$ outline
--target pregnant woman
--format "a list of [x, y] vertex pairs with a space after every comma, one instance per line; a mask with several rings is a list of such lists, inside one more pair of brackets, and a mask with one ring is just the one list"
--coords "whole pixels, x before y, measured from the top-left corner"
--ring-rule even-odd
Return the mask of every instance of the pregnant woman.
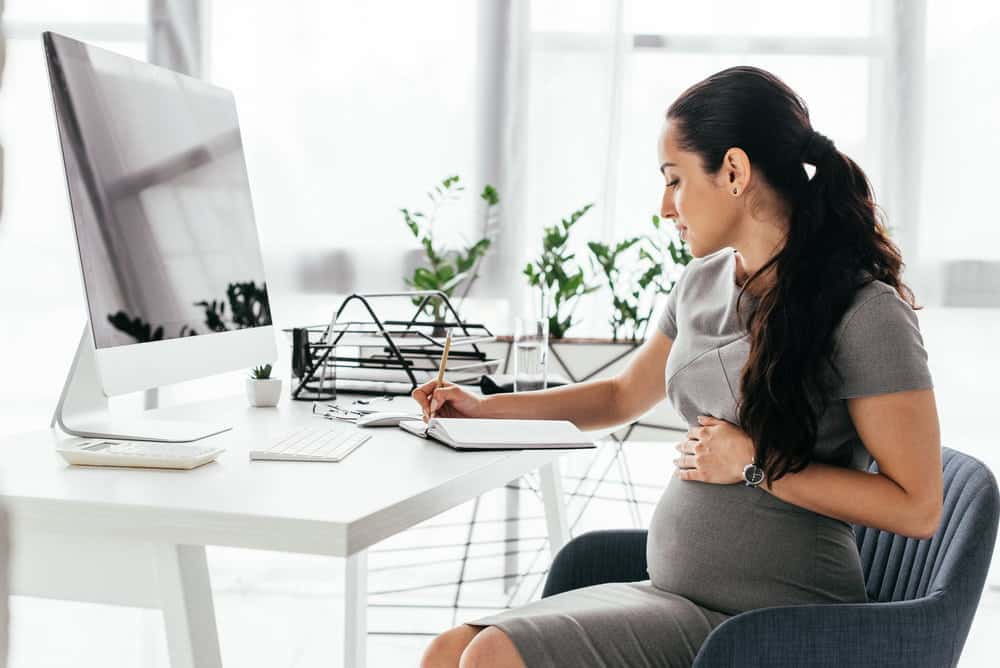
[[[659, 168], [665, 181], [661, 215], [675, 221], [693, 256], [668, 298], [656, 331], [617, 377], [520, 395], [474, 396], [455, 386], [428, 383], [413, 392], [427, 415], [567, 419], [588, 430], [632, 422], [666, 396], [691, 427], [677, 446], [676, 467], [648, 527], [648, 581], [605, 584], [570, 591], [459, 626], [438, 636], [425, 651], [423, 666], [690, 666], [706, 636], [728, 617], [755, 608], [799, 604], [866, 602], [866, 593], [851, 522], [919, 539], [935, 533], [943, 500], [939, 426], [929, 370], [911, 291], [901, 281], [902, 258], [880, 219], [863, 170], [811, 126], [806, 104], [778, 78], [757, 68], [738, 67], [722, 71], [687, 89], [668, 109], [658, 142]], [[880, 473], [865, 471], [873, 457]]]

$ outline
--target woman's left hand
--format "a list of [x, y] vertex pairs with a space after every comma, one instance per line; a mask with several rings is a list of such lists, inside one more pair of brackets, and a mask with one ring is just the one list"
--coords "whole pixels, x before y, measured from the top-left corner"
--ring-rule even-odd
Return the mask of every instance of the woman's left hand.
[[708, 416], [698, 416], [699, 427], [690, 428], [687, 433], [687, 440], [677, 443], [675, 447], [681, 455], [673, 461], [676, 467], [674, 476], [683, 479], [719, 484], [732, 484], [744, 481], [743, 470], [746, 465], [753, 462], [755, 452], [752, 441], [746, 433], [736, 425], [723, 420]]

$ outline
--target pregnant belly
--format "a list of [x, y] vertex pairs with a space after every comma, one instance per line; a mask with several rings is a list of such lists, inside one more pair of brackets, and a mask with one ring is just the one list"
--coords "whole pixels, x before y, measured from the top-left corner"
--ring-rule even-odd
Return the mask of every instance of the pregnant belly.
[[647, 549], [648, 570], [653, 585], [709, 608], [731, 614], [762, 607], [793, 604], [866, 602], [864, 581], [852, 527], [842, 522], [789, 504], [763, 490], [740, 485], [717, 485], [672, 478], [657, 506], [650, 525]]

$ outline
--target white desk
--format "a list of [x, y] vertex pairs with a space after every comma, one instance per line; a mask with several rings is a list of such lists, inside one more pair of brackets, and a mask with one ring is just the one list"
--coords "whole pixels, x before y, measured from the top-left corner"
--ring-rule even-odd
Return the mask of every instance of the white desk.
[[183, 408], [163, 409], [156, 414], [232, 418], [233, 430], [208, 440], [228, 449], [216, 462], [188, 471], [69, 467], [53, 448], [61, 436], [46, 430], [0, 440], [0, 465], [4, 473], [4, 494], [12, 525], [11, 593], [15, 594], [162, 609], [172, 667], [215, 668], [222, 666], [204, 546], [215, 545], [326, 555], [345, 558], [344, 665], [352, 667], [365, 665], [367, 549], [375, 543], [534, 470], [541, 469], [548, 530], [554, 552], [566, 542], [568, 534], [557, 463], [563, 451], [460, 452], [391, 428], [373, 430], [373, 438], [340, 463], [248, 461], [250, 445], [269, 443], [297, 425], [315, 423], [310, 403], [282, 401], [277, 409], [249, 409], [241, 398]]

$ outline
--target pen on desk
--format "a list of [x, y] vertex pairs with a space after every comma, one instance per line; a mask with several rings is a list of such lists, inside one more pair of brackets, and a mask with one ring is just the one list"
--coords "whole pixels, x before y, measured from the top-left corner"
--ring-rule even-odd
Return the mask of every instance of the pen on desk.
[[[438, 373], [436, 381], [435, 390], [443, 385], [446, 365], [452, 341], [452, 330], [449, 329], [446, 336]], [[431, 411], [429, 417], [433, 418], [436, 409]]]

